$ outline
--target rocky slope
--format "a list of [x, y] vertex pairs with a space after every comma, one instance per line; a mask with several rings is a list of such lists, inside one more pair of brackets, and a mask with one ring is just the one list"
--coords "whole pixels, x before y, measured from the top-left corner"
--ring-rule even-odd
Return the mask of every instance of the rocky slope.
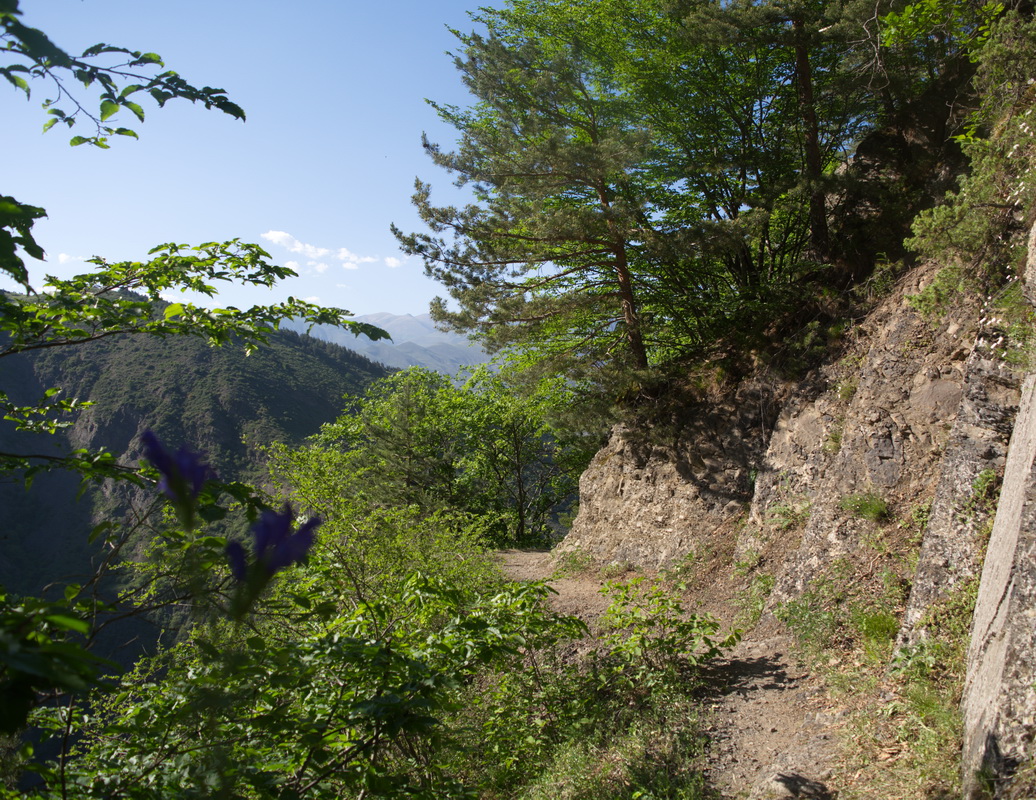
[[[846, 652], [857, 662], [885, 640], [873, 674], [951, 659], [953, 626], [965, 631], [977, 596], [966, 700], [964, 788], [973, 798], [992, 787], [1006, 797], [1033, 796], [1025, 775], [1036, 727], [1036, 593], [1032, 559], [1036, 528], [1031, 399], [1018, 414], [1023, 376], [1005, 357], [1005, 332], [991, 301], [962, 302], [937, 319], [921, 315], [908, 301], [934, 279], [938, 269], [929, 265], [908, 274], [868, 317], [844, 333], [840, 356], [798, 381], [781, 380], [763, 370], [736, 387], [694, 393], [671, 418], [617, 428], [582, 479], [580, 513], [560, 550], [585, 552], [601, 564], [628, 563], [645, 568], [678, 565], [691, 576], [701, 606], [749, 630], [743, 647], [758, 649], [788, 630], [826, 655], [813, 655], [837, 672]], [[797, 762], [803, 778], [828, 791], [802, 761], [785, 752], [741, 775], [755, 797], [802, 796], [772, 783], [782, 764]], [[847, 796], [879, 796], [852, 784], [868, 778], [862, 767], [855, 776], [830, 779]], [[882, 690], [891, 716], [903, 701], [890, 683]], [[1006, 487], [993, 525], [1000, 483]]]

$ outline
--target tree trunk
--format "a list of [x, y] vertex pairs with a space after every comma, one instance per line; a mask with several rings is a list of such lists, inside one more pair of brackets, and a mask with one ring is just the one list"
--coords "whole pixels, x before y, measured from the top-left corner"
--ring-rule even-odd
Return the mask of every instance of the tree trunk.
[[[626, 330], [626, 337], [635, 368], [645, 370], [649, 366], [634, 294], [632, 278], [626, 253], [624, 236], [622, 237], [614, 220], [609, 218], [607, 224], [612, 244], [615, 271]], [[611, 212], [610, 193], [607, 188], [599, 186], [597, 190], [600, 204], [606, 214]]]
[[634, 297], [631, 274], [628, 265], [624, 248], [617, 248], [615, 254], [615, 267], [622, 307], [628, 343], [634, 362], [634, 366], [638, 369], [647, 369], [648, 361], [638, 314]]
[[809, 193], [809, 210], [810, 244], [814, 257], [822, 261], [829, 259], [830, 250], [825, 195], [821, 185], [823, 167], [819, 141], [819, 132], [812, 83], [812, 71], [805, 34], [805, 24], [802, 18], [792, 19], [796, 64], [796, 77], [803, 128], [806, 169], [806, 183]]

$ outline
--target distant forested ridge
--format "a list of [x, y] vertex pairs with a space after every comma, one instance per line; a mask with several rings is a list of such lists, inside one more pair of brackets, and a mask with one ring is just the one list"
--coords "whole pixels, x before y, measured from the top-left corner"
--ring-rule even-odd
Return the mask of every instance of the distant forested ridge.
[[[354, 317], [357, 322], [375, 325], [389, 333], [392, 339], [373, 341], [365, 336], [354, 336], [348, 329], [327, 325], [313, 326], [308, 332], [313, 337], [342, 345], [386, 366], [400, 368], [416, 366], [452, 375], [466, 367], [472, 367], [489, 361], [489, 355], [479, 346], [463, 335], [438, 329], [429, 314], [413, 315], [409, 314], [399, 315], [383, 312]], [[290, 322], [284, 327], [301, 332], [306, 331], [307, 325]]]
[[[140, 455], [139, 435], [149, 428], [170, 442], [189, 442], [204, 454], [223, 480], [257, 480], [263, 476], [260, 448], [275, 442], [297, 445], [341, 414], [344, 395], [361, 394], [370, 383], [391, 371], [346, 348], [284, 330], [272, 336], [269, 343], [247, 356], [241, 347], [212, 347], [199, 338], [126, 335], [66, 348], [46, 349], [7, 358], [0, 378], [0, 388], [14, 401], [30, 402], [52, 386], [62, 386], [61, 398], [90, 400], [69, 427], [54, 435], [37, 435], [33, 446], [23, 432], [16, 435], [10, 422], [0, 422], [0, 452], [63, 452], [74, 448], [105, 449], [135, 467]], [[11, 512], [0, 538], [0, 582], [10, 587], [37, 587], [80, 568], [93, 550], [81, 533], [92, 526], [100, 512], [125, 512], [125, 500], [90, 492], [77, 502], [78, 480], [69, 474], [42, 474], [28, 494], [17, 484], [0, 484], [0, 503]]]

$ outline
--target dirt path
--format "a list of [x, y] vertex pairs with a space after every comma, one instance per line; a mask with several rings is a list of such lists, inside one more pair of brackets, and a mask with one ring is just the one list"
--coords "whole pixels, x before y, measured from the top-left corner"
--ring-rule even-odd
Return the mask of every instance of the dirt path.
[[[761, 800], [808, 798], [812, 800], [835, 800], [836, 795], [826, 787], [837, 752], [837, 731], [844, 712], [826, 698], [820, 680], [803, 669], [789, 653], [791, 643], [786, 637], [777, 635], [766, 638], [746, 638], [726, 658], [715, 661], [706, 672], [707, 685], [705, 728], [711, 740], [707, 761], [709, 781], [722, 798]], [[592, 574], [551, 579], [555, 565], [550, 553], [512, 550], [500, 553], [501, 569], [514, 580], [547, 580], [557, 593], [551, 602], [557, 611], [590, 621], [604, 612], [608, 602], [598, 593], [602, 582]]]

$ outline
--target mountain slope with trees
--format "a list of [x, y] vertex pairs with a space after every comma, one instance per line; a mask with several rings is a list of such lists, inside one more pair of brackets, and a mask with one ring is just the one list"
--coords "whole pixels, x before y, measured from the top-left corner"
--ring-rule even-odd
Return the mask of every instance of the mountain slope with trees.
[[[463, 387], [421, 370], [391, 376], [350, 399], [351, 410], [302, 447], [276, 447], [273, 480], [263, 487], [221, 482], [196, 444], [162, 437], [207, 435], [226, 423], [224, 404], [246, 401], [258, 410], [257, 437], [290, 417], [268, 370], [246, 385], [221, 372], [199, 379], [212, 390], [196, 396], [175, 379], [223, 356], [180, 349], [185, 340], [257, 349], [286, 317], [377, 331], [305, 302], [219, 312], [189, 304], [162, 305], [162, 292], [182, 287], [214, 293], [219, 279], [268, 285], [290, 274], [254, 244], [165, 245], [147, 263], [94, 262], [94, 271], [33, 295], [20, 256], [0, 263], [28, 292], [0, 301], [4, 367], [31, 380], [21, 351], [65, 353], [83, 390], [111, 403], [107, 414], [53, 394], [0, 398], [18, 443], [58, 442], [55, 450], [0, 451], [0, 468], [10, 480], [86, 479], [111, 498], [133, 492], [144, 501], [136, 519], [78, 530], [104, 552], [94, 579], [0, 594], [0, 732], [13, 735], [4, 752], [2, 797], [467, 798], [711, 798], [746, 788], [712, 781], [699, 688], [717, 657], [735, 657], [744, 628], [779, 633], [747, 644], [756, 667], [787, 634], [862, 706], [871, 762], [822, 779], [860, 797], [1031, 793], [1031, 728], [1000, 741], [1022, 749], [961, 777], [957, 707], [976, 573], [997, 484], [1012, 379], [999, 360], [1031, 354], [1033, 314], [1012, 277], [1032, 215], [1031, 84], [1036, 38], [1030, 5], [941, 0], [879, 3], [747, 0], [513, 0], [475, 13], [486, 33], [458, 33], [457, 65], [473, 96], [470, 107], [438, 106], [460, 135], [455, 147], [426, 146], [468, 193], [463, 207], [435, 206], [425, 182], [415, 198], [428, 230], [398, 236], [452, 295], [433, 308], [435, 318], [508, 354], [508, 370]], [[583, 505], [558, 569], [592, 569], [593, 543], [622, 532], [596, 620], [554, 613], [544, 583], [513, 584], [501, 576], [486, 545], [544, 533], [563, 515], [580, 456], [599, 441], [607, 411], [625, 421], [582, 479]], [[218, 90], [183, 87], [170, 72], [138, 85], [117, 68], [89, 68], [19, 22], [17, 0], [0, 1], [10, 83], [59, 74], [102, 89], [94, 145], [121, 132], [104, 124], [146, 89], [159, 106], [176, 95], [238, 114]], [[91, 444], [143, 421], [118, 415], [147, 394], [189, 412], [144, 438], [144, 464], [131, 465], [62, 437], [78, 430]], [[121, 671], [95, 658], [99, 634], [140, 618], [173, 632], [169, 646]], [[123, 357], [154, 336], [176, 342], [178, 373], [150, 361], [131, 374], [113, 358], [108, 385], [71, 362], [107, 338]], [[1, 245], [38, 251], [29, 229], [42, 210], [5, 198]], [[693, 587], [737, 590], [739, 630], [723, 631]], [[799, 766], [758, 791], [831, 794]], [[81, 57], [127, 57], [134, 69], [158, 67], [157, 55], [100, 46]], [[923, 467], [945, 457], [949, 476], [926, 506]], [[914, 272], [902, 239], [920, 208], [911, 244], [934, 263]], [[978, 293], [994, 295], [1004, 318], [976, 317]], [[1000, 338], [957, 347], [975, 326], [995, 326]], [[293, 366], [277, 356], [269, 369], [295, 382]], [[211, 456], [232, 463], [240, 451], [223, 442]], [[738, 517], [751, 497], [760, 520]], [[812, 511], [807, 492], [828, 487]], [[114, 593], [97, 590], [114, 573]]]
[[[248, 356], [238, 347], [213, 348], [200, 339], [123, 336], [87, 343], [70, 352], [54, 348], [7, 358], [0, 388], [13, 403], [29, 402], [51, 387], [60, 386], [62, 400], [90, 401], [58, 435], [37, 435], [32, 443], [9, 422], [0, 423], [0, 451], [11, 453], [40, 452], [55, 456], [79, 448], [112, 453], [124, 464], [134, 467], [140, 455], [140, 434], [149, 429], [169, 441], [192, 442], [224, 481], [261, 481], [265, 475], [263, 448], [275, 443], [297, 446], [339, 415], [346, 395], [361, 393], [372, 381], [387, 376], [388, 370], [342, 347], [282, 331]], [[80, 498], [78, 481], [72, 476], [41, 474], [29, 492], [14, 483], [0, 486], [0, 502], [13, 512], [3, 534], [3, 555], [0, 559], [0, 583], [18, 592], [89, 573], [98, 549], [87, 545], [80, 532], [107, 518], [125, 516], [139, 492], [88, 491]]]

